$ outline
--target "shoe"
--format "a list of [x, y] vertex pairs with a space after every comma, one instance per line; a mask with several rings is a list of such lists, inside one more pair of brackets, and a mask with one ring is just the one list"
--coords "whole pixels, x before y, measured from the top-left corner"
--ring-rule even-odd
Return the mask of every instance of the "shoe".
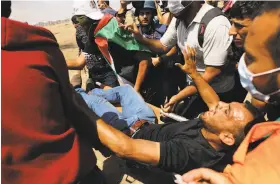
[[77, 74], [72, 77], [70, 82], [74, 88], [81, 88], [82, 84], [82, 79], [80, 74]]

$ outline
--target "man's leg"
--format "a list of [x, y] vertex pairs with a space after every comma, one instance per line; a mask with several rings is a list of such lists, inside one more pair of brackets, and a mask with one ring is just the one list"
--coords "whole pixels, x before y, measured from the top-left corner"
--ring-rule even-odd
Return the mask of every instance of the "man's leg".
[[99, 96], [95, 95], [90, 95], [86, 93], [84, 89], [80, 88], [75, 88], [76, 92], [80, 94], [83, 98], [87, 104], [89, 108], [93, 111], [99, 116], [101, 117], [104, 113], [109, 112], [113, 112], [121, 116], [121, 113], [109, 102], [105, 99]]
[[100, 96], [111, 102], [120, 103], [122, 107], [122, 117], [126, 119], [132, 118], [136, 115], [138, 119], [145, 120], [146, 120], [150, 122], [154, 122], [155, 118], [155, 114], [154, 114], [152, 109], [147, 105], [143, 99], [131, 86], [127, 85], [122, 85], [124, 86], [119, 86], [108, 90], [96, 89], [93, 90], [89, 93]]
[[93, 95], [88, 95], [81, 87], [82, 83], [81, 74], [76, 74], [78, 75], [74, 75], [71, 79], [71, 83], [76, 91], [76, 92], [80, 94], [85, 101], [89, 108], [105, 121], [107, 123], [117, 129], [122, 130], [126, 129], [130, 124], [127, 123], [127, 121], [121, 119], [121, 113], [110, 103], [105, 99], [99, 96]]
[[[128, 127], [128, 123], [126, 123], [119, 121], [118, 120], [122, 118], [122, 114], [109, 102], [105, 99], [99, 96], [95, 95], [90, 95], [85, 92], [82, 88], [75, 88], [76, 92], [80, 94], [87, 104], [89, 108], [105, 121], [107, 123], [113, 126], [118, 129], [123, 129], [124, 126]], [[121, 123], [121, 125], [115, 125], [118, 124]]]

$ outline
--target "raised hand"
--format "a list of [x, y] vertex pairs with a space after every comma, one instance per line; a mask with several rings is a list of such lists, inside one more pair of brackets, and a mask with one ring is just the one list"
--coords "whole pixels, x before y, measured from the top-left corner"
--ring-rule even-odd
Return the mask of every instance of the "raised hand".
[[199, 168], [201, 169], [197, 169], [190, 171], [182, 176], [182, 181], [183, 179], [184, 184], [222, 184], [231, 184], [231, 183], [227, 177], [223, 174], [210, 169], [204, 168]]
[[195, 49], [188, 46], [187, 45], [184, 51], [183, 50], [184, 61], [185, 61], [184, 65], [183, 65], [179, 63], [174, 64], [179, 67], [180, 67], [180, 69], [186, 73], [191, 74], [193, 74], [197, 72], [196, 69], [196, 61], [195, 56], [196, 58], [196, 53]]
[[133, 34], [136, 40], [139, 40], [143, 38], [136, 24], [134, 23], [129, 25], [119, 24], [119, 27], [123, 29], [128, 31]]

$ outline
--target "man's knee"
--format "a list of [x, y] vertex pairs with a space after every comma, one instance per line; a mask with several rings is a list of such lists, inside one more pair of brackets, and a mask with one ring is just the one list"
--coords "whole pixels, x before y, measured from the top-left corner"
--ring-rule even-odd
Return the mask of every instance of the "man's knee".
[[125, 85], [120, 86], [121, 88], [125, 93], [129, 93], [134, 92], [134, 90], [132, 86], [127, 84], [123, 84]]

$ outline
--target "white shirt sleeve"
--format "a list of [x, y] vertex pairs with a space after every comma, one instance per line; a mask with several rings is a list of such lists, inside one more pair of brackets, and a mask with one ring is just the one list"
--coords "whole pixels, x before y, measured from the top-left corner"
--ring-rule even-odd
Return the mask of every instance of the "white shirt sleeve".
[[177, 19], [174, 17], [173, 17], [169, 25], [167, 30], [164, 34], [160, 40], [161, 44], [170, 49], [171, 48], [177, 44], [177, 38], [176, 21]]
[[232, 36], [229, 36], [230, 23], [226, 17], [222, 16], [219, 16], [215, 18], [207, 25], [204, 36], [203, 51], [203, 55], [204, 63], [205, 65], [216, 66], [220, 66], [224, 65], [227, 61], [228, 50], [229, 50], [232, 40]]

